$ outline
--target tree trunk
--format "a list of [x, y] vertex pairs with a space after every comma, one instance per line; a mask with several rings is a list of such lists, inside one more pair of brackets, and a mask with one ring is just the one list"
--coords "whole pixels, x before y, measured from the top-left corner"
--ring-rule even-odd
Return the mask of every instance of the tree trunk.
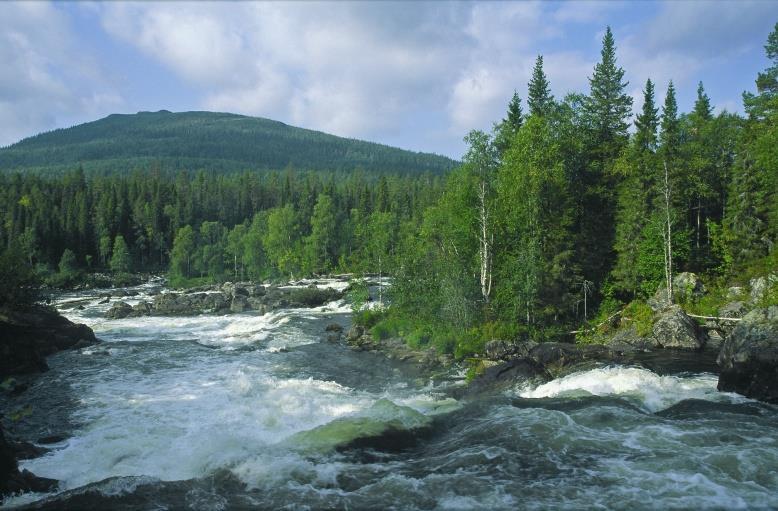
[[492, 236], [488, 228], [488, 213], [486, 205], [486, 182], [482, 179], [479, 189], [480, 214], [479, 218], [480, 224], [480, 247], [479, 251], [480, 265], [480, 280], [482, 296], [485, 303], [489, 303], [492, 283], [491, 260], [491, 246]]
[[664, 250], [666, 286], [667, 292], [667, 299], [668, 303], [672, 303], [673, 299], [672, 254], [672, 226], [670, 206], [671, 193], [669, 181], [669, 172], [666, 160], [664, 161], [665, 179], [664, 188], [666, 220], [665, 231], [665, 250]]

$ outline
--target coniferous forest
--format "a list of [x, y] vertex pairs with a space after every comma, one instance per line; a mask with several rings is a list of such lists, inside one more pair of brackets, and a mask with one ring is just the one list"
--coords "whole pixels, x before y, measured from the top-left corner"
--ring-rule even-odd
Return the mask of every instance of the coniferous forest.
[[[414, 346], [430, 345], [459, 357], [481, 352], [488, 339], [512, 337], [540, 340], [586, 340], [614, 311], [629, 310], [638, 322], [647, 300], [664, 287], [674, 297], [672, 274], [689, 271], [704, 275], [709, 287], [724, 289], [732, 279], [778, 266], [778, 126], [778, 24], [764, 47], [773, 65], [757, 75], [755, 91], [743, 93], [744, 115], [717, 110], [699, 82], [692, 111], [679, 111], [674, 83], [644, 82], [642, 106], [634, 110], [612, 32], [605, 32], [599, 61], [589, 76], [590, 90], [554, 98], [542, 56], [538, 55], [525, 99], [514, 94], [492, 132], [470, 131], [461, 165], [447, 174], [425, 172], [423, 166], [389, 171], [361, 170], [224, 172], [222, 168], [193, 171], [159, 168], [96, 173], [75, 166], [65, 173], [9, 172], [0, 175], [0, 244], [3, 248], [4, 301], [16, 300], [39, 280], [58, 286], [75, 285], [91, 272], [109, 272], [119, 279], [135, 271], [165, 272], [174, 286], [241, 280], [285, 279], [332, 273], [381, 273], [393, 276], [389, 311], [365, 311], [358, 319], [378, 336], [401, 336]], [[702, 312], [717, 304], [688, 302], [688, 308]]]

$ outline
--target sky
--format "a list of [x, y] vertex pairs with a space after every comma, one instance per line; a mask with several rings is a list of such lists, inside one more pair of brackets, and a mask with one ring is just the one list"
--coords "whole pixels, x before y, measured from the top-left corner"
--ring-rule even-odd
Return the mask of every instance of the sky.
[[757, 73], [768, 66], [763, 44], [778, 20], [778, 1], [567, 2], [267, 2], [263, 3], [151, 2], [22, 2], [0, 2], [0, 147], [43, 131], [70, 126], [112, 114], [162, 110], [210, 110], [265, 117], [306, 128], [460, 158], [465, 148], [463, 138], [470, 129], [488, 130], [503, 116], [514, 90], [526, 99], [526, 86], [537, 54], [542, 54], [553, 93], [559, 98], [570, 92], [588, 92], [588, 80], [597, 61], [606, 25], [613, 27], [619, 64], [625, 69], [629, 93], [635, 97], [634, 110], [641, 105], [641, 90], [647, 77], [656, 82], [660, 104], [669, 80], [675, 81], [681, 111], [692, 109], [698, 81], [702, 81], [717, 110], [742, 111], [741, 93], [753, 89]]

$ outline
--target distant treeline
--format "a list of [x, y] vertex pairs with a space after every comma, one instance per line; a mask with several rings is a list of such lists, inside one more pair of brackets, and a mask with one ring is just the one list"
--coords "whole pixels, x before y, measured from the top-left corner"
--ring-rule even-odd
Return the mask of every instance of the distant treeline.
[[[444, 178], [431, 175], [403, 176], [365, 174], [361, 172], [343, 173], [248, 172], [240, 174], [196, 173], [173, 176], [160, 172], [136, 172], [131, 174], [88, 178], [81, 169], [54, 177], [24, 175], [0, 176], [0, 243], [5, 247], [17, 244], [31, 266], [37, 266], [40, 274], [55, 271], [65, 253], [69, 266], [88, 270], [109, 269], [117, 241], [130, 253], [121, 270], [167, 270], [172, 258], [174, 275], [182, 282], [197, 277], [213, 280], [298, 275], [371, 266], [363, 260], [370, 240], [385, 236], [395, 236], [401, 223], [414, 221], [439, 196]], [[377, 229], [375, 237], [365, 229]]]

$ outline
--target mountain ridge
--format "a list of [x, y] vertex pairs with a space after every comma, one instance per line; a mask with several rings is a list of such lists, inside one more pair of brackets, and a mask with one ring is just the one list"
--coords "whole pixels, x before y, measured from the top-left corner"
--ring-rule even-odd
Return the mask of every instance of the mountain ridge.
[[175, 112], [162, 110], [155, 112], [142, 111], [132, 114], [112, 114], [97, 120], [37, 134], [0, 149], [0, 171], [59, 171], [81, 166], [87, 171], [105, 172], [126, 171], [155, 165], [167, 170], [194, 170], [203, 169], [227, 172], [249, 170], [279, 170], [290, 167], [301, 170], [336, 171], [360, 169], [373, 172], [421, 172], [442, 173], [454, 167], [457, 162], [445, 156], [402, 149], [386, 145], [293, 126], [272, 119], [222, 112], [197, 111]]

